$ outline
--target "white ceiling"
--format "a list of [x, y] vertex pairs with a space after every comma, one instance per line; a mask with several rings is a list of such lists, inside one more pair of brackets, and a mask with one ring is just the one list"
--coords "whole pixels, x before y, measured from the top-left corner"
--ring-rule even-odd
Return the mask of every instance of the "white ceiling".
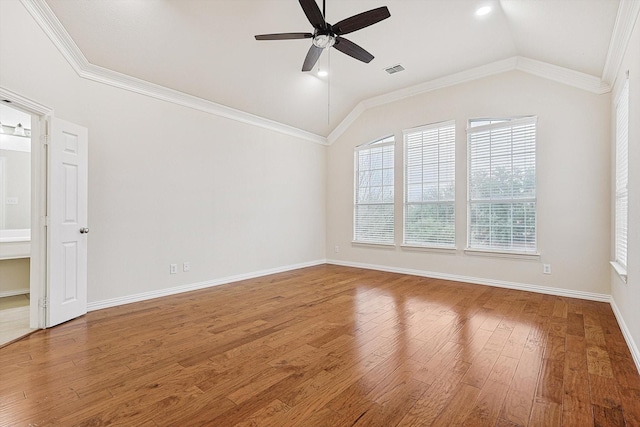
[[[319, 135], [326, 136], [363, 100], [507, 58], [520, 56], [600, 77], [603, 72], [620, 0], [327, 0], [327, 21], [333, 23], [363, 11], [386, 5], [392, 14], [389, 19], [351, 34], [347, 38], [363, 47], [376, 57], [370, 64], [361, 63], [333, 49], [323, 53], [318, 66], [331, 69], [329, 78], [299, 71], [311, 40], [255, 41], [254, 34], [289, 32], [310, 32], [311, 28], [297, 0], [45, 0], [90, 63]], [[383, 68], [401, 63], [407, 71], [389, 76]], [[477, 7], [488, 4], [494, 8], [488, 16], [476, 17]]]

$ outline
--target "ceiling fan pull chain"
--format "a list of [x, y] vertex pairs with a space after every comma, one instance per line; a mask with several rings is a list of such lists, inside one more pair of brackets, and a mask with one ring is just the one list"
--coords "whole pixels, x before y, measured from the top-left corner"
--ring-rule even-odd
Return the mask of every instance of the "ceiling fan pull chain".
[[328, 53], [328, 73], [327, 86], [328, 90], [327, 103], [327, 124], [330, 125], [330, 113], [331, 91], [331, 50], [329, 50]]

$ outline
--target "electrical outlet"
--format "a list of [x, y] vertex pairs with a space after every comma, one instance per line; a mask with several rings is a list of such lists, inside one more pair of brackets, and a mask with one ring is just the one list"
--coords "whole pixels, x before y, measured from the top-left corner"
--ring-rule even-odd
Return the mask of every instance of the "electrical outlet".
[[177, 264], [170, 264], [170, 274], [177, 274]]
[[543, 264], [543, 273], [546, 274], [551, 274], [551, 265], [549, 264]]
[[190, 270], [190, 262], [184, 262], [183, 265], [183, 272], [189, 272]]
[[335, 245], [334, 249], [335, 253], [339, 253], [340, 252], [340, 248], [339, 245]]

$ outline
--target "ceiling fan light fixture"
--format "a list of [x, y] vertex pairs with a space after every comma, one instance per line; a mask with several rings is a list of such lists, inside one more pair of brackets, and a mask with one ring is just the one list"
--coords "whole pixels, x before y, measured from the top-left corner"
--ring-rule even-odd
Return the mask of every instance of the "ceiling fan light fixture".
[[324, 48], [329, 48], [335, 44], [335, 36], [331, 35], [325, 35], [321, 34], [315, 36], [312, 41], [313, 45], [319, 48], [326, 49]]
[[318, 76], [320, 77], [324, 77], [328, 76], [328, 72], [325, 70], [319, 70], [317, 73]]

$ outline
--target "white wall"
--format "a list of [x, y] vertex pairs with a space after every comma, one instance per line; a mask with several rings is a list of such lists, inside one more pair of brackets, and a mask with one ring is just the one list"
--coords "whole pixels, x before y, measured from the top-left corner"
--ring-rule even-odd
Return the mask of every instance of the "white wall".
[[30, 260], [27, 258], [23, 258], [19, 259], [0, 260], [0, 297], [4, 295], [15, 294], [17, 290], [22, 293], [28, 293], [29, 287], [29, 272]]
[[[0, 85], [54, 109], [56, 116], [89, 128], [89, 221], [88, 300], [94, 302], [226, 277], [322, 260], [325, 256], [325, 187], [326, 147], [275, 132], [186, 108], [80, 78], [76, 74], [20, 3], [16, 0], [1, 0], [0, 5]], [[191, 262], [191, 272], [169, 275], [169, 263]]]
[[[400, 270], [406, 269], [476, 279], [559, 288], [570, 291], [609, 294], [610, 184], [609, 165], [610, 95], [597, 95], [517, 71], [513, 71], [416, 96], [366, 111], [329, 149], [328, 168], [327, 256], [338, 262], [356, 264], [372, 264]], [[466, 247], [466, 123], [471, 118], [516, 116], [537, 114], [538, 218], [538, 247], [542, 257], [538, 260], [507, 259], [465, 255], [462, 250]], [[456, 120], [456, 243], [458, 251], [454, 254], [402, 250], [399, 246], [402, 240], [402, 130], [422, 125], [452, 119]], [[392, 133], [396, 136], [396, 246], [393, 250], [352, 245], [353, 189], [353, 148]], [[552, 264], [552, 275], [543, 275], [542, 262]], [[334, 245], [340, 245], [340, 253], [334, 253]]]
[[[615, 123], [615, 101], [620, 90], [626, 79], [625, 72], [629, 71], [630, 108], [629, 121], [629, 168], [628, 253], [628, 280], [626, 284], [621, 281], [619, 276], [611, 269], [612, 294], [614, 301], [628, 333], [632, 338], [635, 344], [634, 350], [637, 365], [640, 369], [640, 322], [640, 199], [640, 126], [640, 21], [637, 21], [614, 87], [611, 105], [611, 111], [612, 123]], [[615, 182], [613, 178], [615, 171], [615, 125], [611, 132], [612, 174], [612, 194], [611, 205], [613, 205], [615, 190]], [[611, 259], [614, 259], [613, 239], [612, 238]]]

